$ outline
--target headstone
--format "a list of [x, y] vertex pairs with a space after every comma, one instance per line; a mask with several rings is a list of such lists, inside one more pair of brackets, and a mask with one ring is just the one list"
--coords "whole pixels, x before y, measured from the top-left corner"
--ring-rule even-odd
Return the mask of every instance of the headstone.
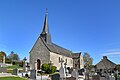
[[16, 67], [14, 70], [13, 68], [13, 75], [18, 75], [19, 71]]
[[25, 62], [23, 66], [23, 71], [26, 72], [27, 72], [27, 67], [25, 66], [27, 66]]
[[0, 73], [7, 73], [7, 68], [3, 67], [0, 67]]
[[74, 69], [71, 74], [71, 77], [75, 77], [76, 79], [77, 80], [78, 80], [78, 71], [77, 71]]
[[92, 75], [92, 80], [100, 80], [100, 77], [98, 75], [94, 75], [93, 77]]
[[65, 69], [63, 67], [63, 63], [64, 61], [61, 57], [60, 63], [61, 61], [61, 66], [59, 70], [60, 76], [60, 80], [63, 80], [65, 76]]
[[76, 78], [74, 77], [70, 77], [66, 78], [66, 80], [76, 80]]
[[111, 76], [109, 76], [109, 79], [111, 80], [115, 80], [115, 77]]
[[51, 75], [51, 80], [60, 80], [60, 74], [53, 74], [55, 75]]
[[60, 75], [60, 79], [62, 80], [65, 76], [65, 71], [62, 65], [59, 71]]
[[30, 78], [32, 79], [36, 79], [36, 70], [34, 69], [33, 68], [30, 72]]

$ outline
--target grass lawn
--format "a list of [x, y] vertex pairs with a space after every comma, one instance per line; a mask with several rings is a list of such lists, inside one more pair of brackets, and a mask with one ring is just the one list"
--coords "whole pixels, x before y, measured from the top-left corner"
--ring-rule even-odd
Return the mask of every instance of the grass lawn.
[[23, 78], [17, 77], [0, 77], [0, 80], [28, 80]]
[[22, 67], [15, 65], [11, 65], [13, 66], [9, 66], [6, 68], [12, 68], [10, 69], [18, 68], [22, 68]]
[[13, 69], [18, 68], [21, 73], [23, 70], [23, 68], [19, 66], [15, 65], [13, 65], [11, 66], [6, 67], [7, 69], [8, 74], [9, 73], [13, 73]]

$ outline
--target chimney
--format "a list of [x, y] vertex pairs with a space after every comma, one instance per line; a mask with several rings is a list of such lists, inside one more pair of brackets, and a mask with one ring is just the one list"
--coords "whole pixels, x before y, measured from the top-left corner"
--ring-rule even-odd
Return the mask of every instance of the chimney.
[[103, 56], [103, 59], [107, 59], [107, 56]]

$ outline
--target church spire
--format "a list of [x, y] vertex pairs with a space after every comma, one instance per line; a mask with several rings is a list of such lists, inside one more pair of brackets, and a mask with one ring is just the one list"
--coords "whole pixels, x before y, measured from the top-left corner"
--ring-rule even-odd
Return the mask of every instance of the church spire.
[[44, 23], [43, 30], [40, 36], [44, 39], [47, 44], [51, 44], [51, 36], [49, 31], [48, 18], [48, 10], [46, 9], [45, 19]]
[[49, 33], [49, 29], [48, 22], [48, 10], [46, 9], [45, 19], [44, 24], [43, 30], [42, 33]]

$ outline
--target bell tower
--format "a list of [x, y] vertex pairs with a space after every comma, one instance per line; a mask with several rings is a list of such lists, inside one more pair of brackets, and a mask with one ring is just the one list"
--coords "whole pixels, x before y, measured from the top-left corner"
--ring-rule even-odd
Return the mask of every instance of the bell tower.
[[41, 35], [40, 33], [40, 37], [42, 37], [47, 44], [51, 44], [51, 36], [49, 31], [48, 18], [48, 12], [46, 8], [46, 10], [45, 19], [43, 29]]

